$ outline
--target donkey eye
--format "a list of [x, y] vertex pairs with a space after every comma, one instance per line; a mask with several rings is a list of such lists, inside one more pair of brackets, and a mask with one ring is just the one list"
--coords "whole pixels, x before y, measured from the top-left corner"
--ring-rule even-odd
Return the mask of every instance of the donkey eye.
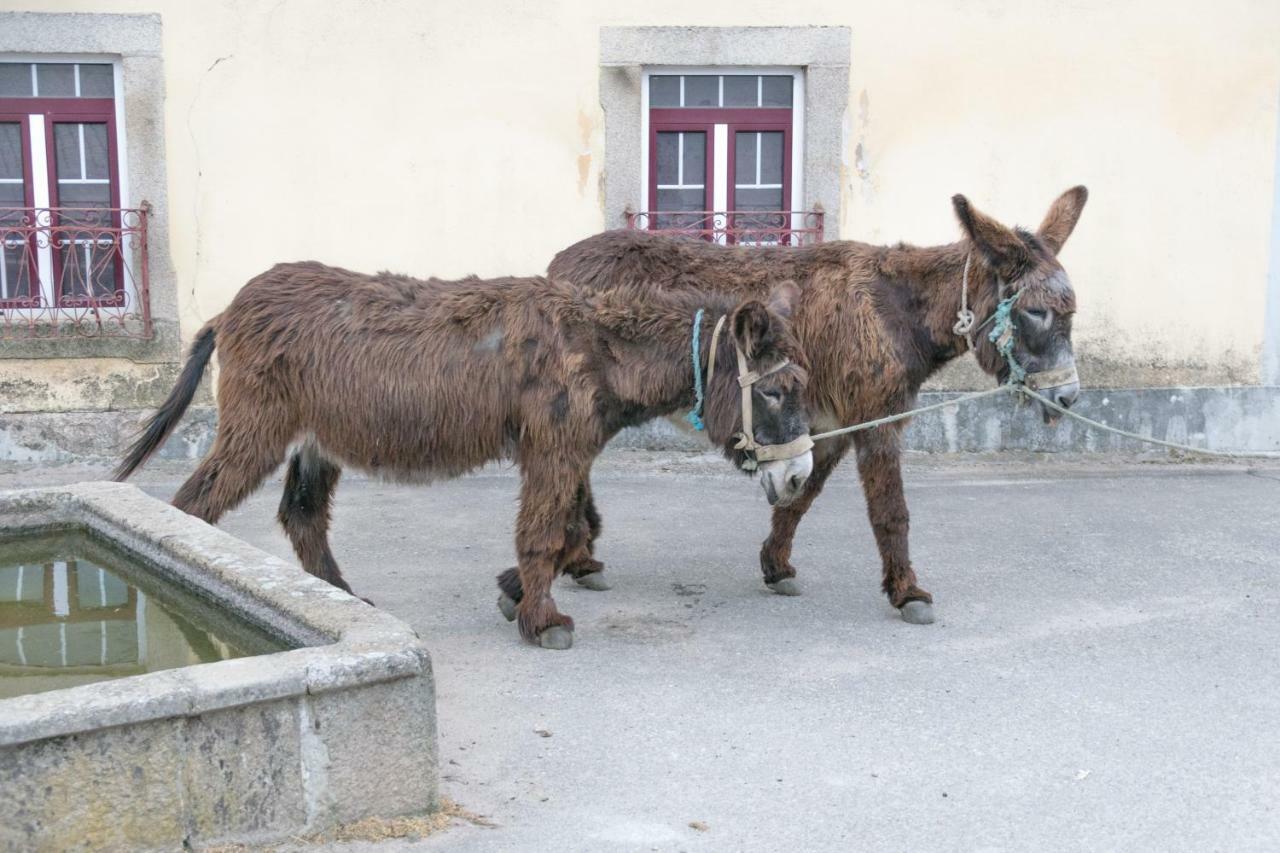
[[780, 391], [772, 390], [767, 391], [763, 390], [759, 392], [766, 400], [772, 403], [781, 404], [783, 395]]
[[1036, 323], [1042, 326], [1046, 325], [1051, 321], [1052, 317], [1051, 312], [1039, 309], [1027, 309], [1022, 312]]

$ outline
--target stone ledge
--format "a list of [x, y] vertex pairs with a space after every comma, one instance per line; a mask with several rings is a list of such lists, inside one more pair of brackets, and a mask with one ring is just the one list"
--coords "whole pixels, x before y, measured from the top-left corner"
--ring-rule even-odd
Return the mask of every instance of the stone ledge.
[[605, 66], [658, 65], [827, 66], [848, 67], [851, 55], [851, 28], [840, 26], [731, 26], [727, 27], [705, 26], [606, 26], [600, 28], [600, 64]]

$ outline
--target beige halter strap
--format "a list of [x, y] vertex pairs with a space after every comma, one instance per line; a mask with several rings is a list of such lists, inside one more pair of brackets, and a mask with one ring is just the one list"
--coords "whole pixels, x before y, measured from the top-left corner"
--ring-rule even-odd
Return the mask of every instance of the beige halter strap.
[[813, 442], [807, 433], [785, 444], [761, 445], [754, 438], [753, 423], [752, 386], [762, 378], [780, 370], [790, 363], [788, 359], [784, 359], [767, 370], [759, 373], [749, 370], [745, 356], [735, 339], [735, 347], [738, 369], [738, 381], [741, 391], [742, 427], [735, 449], [742, 450], [748, 457], [742, 466], [744, 470], [755, 470], [760, 462], [778, 461], [800, 456], [812, 449]]

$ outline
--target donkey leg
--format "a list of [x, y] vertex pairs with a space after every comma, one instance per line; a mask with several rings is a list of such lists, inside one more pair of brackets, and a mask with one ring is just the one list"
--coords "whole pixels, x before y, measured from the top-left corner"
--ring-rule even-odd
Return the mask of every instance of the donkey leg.
[[[611, 589], [611, 584], [603, 575], [604, 565], [592, 557], [594, 541], [601, 528], [601, 521], [591, 496], [589, 480], [583, 480], [575, 496], [574, 520], [565, 530], [565, 546], [557, 557], [557, 574], [571, 575], [580, 585], [592, 590], [601, 591]], [[508, 622], [516, 618], [517, 607], [523, 596], [523, 592], [517, 567], [511, 567], [499, 574], [497, 579], [500, 592], [498, 606]]]
[[904, 620], [916, 624], [928, 624], [934, 621], [931, 595], [917, 585], [917, 578], [910, 561], [908, 544], [909, 514], [905, 498], [901, 470], [899, 434], [897, 430], [876, 429], [859, 433], [856, 437], [858, 465], [865, 496], [869, 518], [882, 560], [883, 572], [882, 588], [893, 606], [899, 609]]
[[566, 649], [572, 645], [573, 620], [558, 611], [550, 592], [557, 571], [557, 559], [562, 556], [566, 541], [566, 531], [573, 521], [576, 510], [577, 479], [564, 476], [572, 466], [566, 461], [548, 458], [546, 454], [530, 453], [524, 456], [529, 460], [522, 467], [522, 487], [516, 533], [519, 581], [523, 593], [517, 608], [517, 623], [524, 638], [545, 648]]
[[569, 541], [566, 547], [566, 557], [563, 572], [575, 579], [578, 584], [588, 589], [599, 591], [611, 589], [612, 585], [604, 574], [604, 564], [594, 558], [594, 544], [602, 529], [602, 520], [595, 506], [589, 478], [584, 478], [578, 490], [576, 519], [569, 533]]
[[771, 533], [761, 548], [760, 561], [766, 585], [779, 594], [791, 596], [799, 595], [801, 590], [795, 579], [796, 572], [789, 560], [796, 530], [802, 518], [823, 489], [826, 480], [844, 456], [852, 442], [847, 436], [818, 444], [814, 450], [814, 468], [800, 494], [788, 505], [775, 508], [772, 515]]
[[307, 441], [289, 460], [284, 489], [277, 517], [292, 544], [298, 559], [306, 571], [347, 592], [353, 592], [343, 577], [329, 546], [328, 531], [331, 519], [331, 498], [342, 469], [325, 457], [313, 442]]
[[[222, 515], [242, 502], [283, 461], [292, 430], [292, 425], [267, 407], [260, 409], [224, 406], [219, 411], [221, 420], [212, 450], [179, 489], [172, 502], [174, 507], [214, 525]], [[236, 415], [240, 411], [252, 412], [251, 419]]]

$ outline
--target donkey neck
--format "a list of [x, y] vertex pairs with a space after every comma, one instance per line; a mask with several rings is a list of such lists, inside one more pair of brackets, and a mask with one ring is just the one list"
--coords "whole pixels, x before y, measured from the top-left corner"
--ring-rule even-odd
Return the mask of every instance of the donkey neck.
[[[698, 354], [705, 394], [709, 394], [706, 372], [714, 328], [719, 318], [732, 312], [735, 304], [711, 294], [685, 293], [665, 293], [655, 290], [644, 293], [644, 304], [631, 303], [621, 312], [613, 305], [597, 311], [596, 316], [607, 355], [606, 390], [616, 400], [626, 422], [619, 426], [630, 425], [692, 407], [696, 399], [693, 346], [694, 328], [699, 309], [703, 311], [698, 338]], [[720, 338], [716, 367], [717, 376], [736, 370], [727, 319]]]
[[[976, 318], [971, 336], [979, 334], [978, 327], [994, 308], [997, 299], [995, 278], [967, 241], [962, 242], [931, 247], [898, 246], [887, 250], [880, 265], [882, 275], [901, 291], [901, 297], [891, 302], [890, 312], [899, 314], [897, 320], [903, 327], [901, 336], [907, 343], [904, 354], [911, 385], [917, 387], [934, 372], [970, 349], [967, 337], [954, 331], [958, 313], [965, 302]], [[969, 266], [966, 292], [965, 273], [966, 260]]]

